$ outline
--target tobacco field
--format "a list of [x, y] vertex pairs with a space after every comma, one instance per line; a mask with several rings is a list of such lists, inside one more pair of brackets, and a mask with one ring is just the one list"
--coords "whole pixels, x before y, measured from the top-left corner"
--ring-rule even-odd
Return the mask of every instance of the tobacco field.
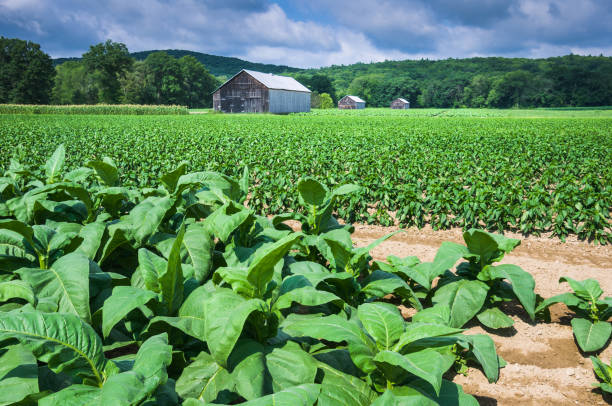
[[[564, 293], [541, 297], [530, 270], [502, 260], [522, 243], [501, 233], [507, 230], [566, 238], [571, 235], [598, 244], [611, 244], [612, 162], [611, 120], [602, 118], [445, 117], [443, 110], [391, 115], [379, 110], [363, 115], [327, 112], [312, 115], [256, 116], [209, 114], [177, 116], [0, 115], [0, 405], [218, 405], [478, 405], [481, 398], [464, 391], [456, 376], [479, 374], [495, 384], [507, 365], [492, 338], [514, 329], [517, 309], [531, 325], [551, 322], [551, 308], [562, 302], [567, 310], [576, 352], [590, 356], [594, 385], [606, 401], [612, 391], [612, 366], [600, 356], [612, 339], [612, 299], [595, 279], [560, 278]], [[384, 235], [366, 246], [356, 247], [353, 223], [463, 229], [463, 243], [442, 241], [430, 263], [413, 256], [374, 259], [370, 253], [403, 230]], [[480, 325], [483, 334], [469, 330]]]
[[[402, 112], [379, 109], [367, 109], [359, 114], [352, 112], [322, 111], [309, 115], [271, 116], [233, 116], [210, 114], [165, 117], [93, 116], [44, 116], [0, 115], [0, 164], [7, 168], [12, 157], [30, 165], [41, 165], [58, 144], [63, 143], [67, 151], [66, 166], [72, 170], [87, 161], [109, 156], [117, 163], [120, 180], [127, 186], [154, 187], [160, 173], [170, 171], [183, 160], [190, 171], [210, 170], [239, 178], [245, 165], [250, 168], [249, 181], [256, 186], [247, 200], [249, 207], [259, 214], [278, 214], [288, 210], [299, 210], [297, 181], [308, 175], [329, 186], [355, 182], [361, 186], [360, 192], [338, 198], [335, 214], [348, 222], [421, 227], [428, 223], [435, 229], [458, 227], [466, 229], [473, 227], [494, 231], [512, 230], [525, 234], [544, 234], [563, 239], [569, 235], [602, 244], [612, 243], [610, 208], [612, 204], [612, 120], [605, 117], [590, 117], [588, 110], [574, 112], [579, 118], [562, 118], [563, 112], [544, 110], [508, 112], [469, 110], [417, 110]], [[546, 118], [522, 118], [526, 114], [543, 114]], [[513, 114], [521, 118], [500, 117]]]

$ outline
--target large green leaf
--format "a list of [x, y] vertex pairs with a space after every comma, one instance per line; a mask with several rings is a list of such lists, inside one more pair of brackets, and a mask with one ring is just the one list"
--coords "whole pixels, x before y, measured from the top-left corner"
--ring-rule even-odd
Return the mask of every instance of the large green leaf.
[[101, 385], [104, 379], [104, 370], [106, 362], [104, 355], [102, 342], [93, 329], [76, 316], [68, 314], [32, 312], [12, 313], [0, 313], [0, 340], [11, 339], [16, 339], [28, 346], [39, 360], [48, 364], [49, 368], [55, 372], [61, 372], [93, 380]]
[[344, 373], [324, 363], [320, 361], [319, 366], [324, 375], [321, 385], [321, 394], [319, 395], [318, 406], [334, 406], [338, 405], [349, 406], [368, 406], [376, 399], [377, 395], [364, 380], [358, 377]]
[[60, 179], [60, 174], [63, 168], [65, 161], [65, 148], [63, 144], [60, 144], [50, 158], [46, 161], [45, 166], [45, 175], [47, 179], [47, 183], [55, 183], [56, 179]]
[[332, 315], [324, 317], [301, 316], [294, 314], [290, 314], [281, 325], [284, 332], [295, 337], [311, 337], [317, 339], [324, 339], [329, 341], [338, 342], [346, 341], [350, 343], [363, 343], [369, 341], [357, 323], [344, 319], [337, 315]]
[[304, 204], [312, 206], [322, 206], [325, 202], [328, 192], [327, 188], [319, 182], [314, 179], [302, 179], [298, 184], [298, 192], [300, 197]]
[[479, 312], [483, 305], [487, 295], [488, 287], [485, 283], [475, 280], [459, 280], [445, 285], [439, 288], [436, 292], [433, 298], [433, 303], [447, 305], [450, 309], [450, 326], [460, 328], [475, 316]]
[[366, 303], [359, 306], [358, 311], [358, 316], [367, 332], [375, 339], [378, 347], [384, 349], [390, 349], [400, 337], [404, 331], [405, 327], [405, 323], [396, 306], [391, 304], [378, 302], [379, 303]]
[[235, 392], [247, 400], [255, 399], [272, 393], [272, 378], [269, 373], [266, 363], [266, 353], [269, 349], [262, 344], [251, 339], [243, 339], [238, 341], [228, 361], [229, 366], [232, 371], [232, 378], [235, 385]]
[[307, 353], [296, 343], [289, 341], [283, 347], [274, 349], [266, 357], [266, 364], [270, 375], [272, 379], [273, 390], [276, 392], [295, 386], [308, 383], [314, 383], [317, 372], [317, 362], [311, 355]]
[[0, 358], [0, 406], [10, 405], [20, 401], [30, 394], [34, 394], [39, 391], [38, 380], [38, 368], [36, 360], [31, 351], [20, 345], [10, 346]]
[[477, 319], [485, 326], [492, 329], [507, 328], [511, 327], [514, 324], [514, 320], [505, 314], [497, 307], [484, 308], [485, 309], [477, 315]]
[[104, 160], [106, 161], [91, 161], [87, 163], [87, 166], [92, 168], [95, 170], [96, 174], [103, 184], [107, 186], [117, 186], [119, 182], [119, 178], [118, 171], [115, 165], [111, 162]]
[[[409, 405], [428, 406], [431, 404], [426, 401], [421, 402], [420, 395], [424, 395], [433, 401], [435, 405], [444, 406], [478, 406], [478, 401], [472, 396], [465, 393], [460, 385], [450, 381], [443, 379], [439, 395], [433, 391], [430, 384], [423, 380], [412, 381], [409, 386], [394, 387], [392, 390], [395, 394], [402, 397], [403, 399], [417, 397], [419, 403], [406, 403]], [[403, 405], [404, 403], [399, 403]]]
[[175, 169], [171, 171], [166, 173], [160, 177], [160, 181], [169, 193], [174, 193], [178, 184], [179, 178], [185, 174], [187, 166], [187, 162], [184, 161], [179, 163], [179, 164]]
[[520, 244], [520, 240], [509, 238], [502, 235], [490, 233], [483, 230], [475, 229], [471, 229], [463, 233], [463, 237], [471, 254], [477, 255], [483, 266], [502, 259], [505, 253], [512, 251], [517, 246]]
[[437, 394], [439, 393], [442, 382], [442, 376], [445, 371], [442, 367], [441, 354], [433, 350], [426, 349], [418, 352], [403, 355], [393, 351], [384, 350], [380, 352], [374, 357], [374, 361], [383, 372], [386, 378], [392, 382], [401, 383], [407, 377], [400, 371], [406, 371], [430, 383]]
[[490, 383], [496, 382], [499, 378], [499, 371], [500, 367], [499, 358], [496, 352], [495, 345], [491, 337], [483, 334], [477, 334], [475, 335], [466, 335], [460, 336], [460, 339], [468, 343], [469, 343], [471, 352], [482, 366], [484, 372]]
[[232, 201], [230, 201], [221, 206], [205, 219], [204, 226], [209, 233], [223, 242], [227, 242], [230, 236], [237, 229], [250, 218], [253, 216], [252, 212], [244, 207]]
[[141, 401], [148, 398], [157, 388], [166, 383], [168, 376], [166, 370], [172, 360], [172, 348], [168, 343], [167, 335], [166, 333], [151, 337], [144, 342], [138, 351], [132, 369], [129, 371], [110, 376], [102, 388], [100, 399], [101, 404], [124, 405], [132, 405], [137, 404]]
[[102, 331], [104, 337], [108, 337], [112, 328], [130, 312], [157, 297], [156, 293], [130, 286], [118, 286], [113, 289], [111, 296], [106, 299], [102, 308]]
[[183, 301], [184, 285], [184, 279], [182, 271], [180, 251], [185, 231], [184, 225], [182, 225], [173, 244], [167, 263], [165, 272], [160, 275], [159, 280], [161, 291], [162, 300], [166, 307], [167, 315], [173, 315], [177, 312]]
[[81, 237], [82, 241], [77, 250], [87, 256], [89, 259], [94, 260], [99, 249], [101, 244], [105, 229], [105, 224], [96, 222], [85, 225], [82, 227], [79, 233], [79, 237]]
[[338, 307], [342, 307], [342, 300], [332, 293], [326, 291], [315, 289], [307, 278], [302, 275], [293, 275], [284, 279], [280, 289], [279, 296], [273, 307], [280, 310], [290, 307], [293, 302], [306, 306], [317, 306], [327, 303], [334, 302]]
[[399, 340], [393, 349], [396, 351], [401, 351], [405, 346], [422, 339], [433, 337], [447, 336], [456, 334], [462, 332], [463, 330], [456, 328], [450, 327], [444, 324], [438, 324], [426, 322], [413, 322], [406, 324], [405, 332], [400, 336]]
[[24, 300], [35, 306], [37, 301], [36, 297], [32, 288], [29, 284], [23, 281], [17, 280], [10, 280], [12, 281], [0, 282], [0, 302], [5, 302], [11, 299], [19, 298]]
[[266, 303], [258, 299], [246, 299], [229, 289], [221, 288], [210, 292], [206, 286], [202, 286], [193, 291], [185, 301], [178, 312], [178, 317], [157, 317], [150, 322], [162, 321], [175, 327], [193, 337], [206, 342], [213, 358], [219, 365], [226, 367], [228, 358], [241, 334], [245, 323], [250, 314], [256, 311], [265, 310]]
[[55, 304], [58, 312], [77, 315], [87, 322], [91, 321], [89, 302], [89, 273], [99, 269], [96, 264], [81, 253], [72, 253], [62, 257], [53, 263], [52, 267], [44, 270], [40, 269], [24, 268], [17, 271], [21, 278], [30, 284], [39, 300], [45, 299]]
[[536, 295], [534, 291], [535, 286], [535, 282], [532, 275], [515, 265], [509, 264], [501, 264], [503, 265], [491, 266], [486, 268], [492, 278], [497, 279], [506, 279], [510, 281], [512, 286], [512, 289], [515, 294], [532, 320], [535, 318], [535, 311]]
[[563, 303], [570, 307], [578, 306], [583, 301], [572, 293], [566, 292], [567, 293], [560, 294], [546, 299], [541, 302], [536, 308], [535, 312], [538, 313], [550, 306], [556, 303]]
[[193, 266], [193, 276], [200, 284], [206, 281], [212, 269], [214, 246], [214, 240], [208, 231], [199, 223], [191, 225], [187, 228], [183, 238], [183, 246], [186, 251], [186, 256], [182, 257], [189, 263]]
[[129, 230], [138, 246], [142, 246], [146, 244], [148, 240], [157, 230], [167, 213], [172, 207], [174, 203], [173, 199], [169, 197], [149, 197], [137, 205], [130, 211], [129, 215], [121, 219], [129, 224]]
[[97, 387], [87, 385], [75, 384], [77, 385], [72, 385], [58, 392], [52, 394], [43, 398], [38, 402], [39, 406], [86, 406], [99, 403], [100, 389]]
[[571, 287], [574, 291], [575, 295], [584, 300], [594, 303], [604, 293], [600, 286], [598, 282], [594, 279], [586, 279], [582, 281], [578, 281], [573, 279], [569, 277], [561, 277], [559, 282], [567, 282]]
[[600, 379], [605, 383], [612, 384], [612, 366], [607, 365], [598, 358], [590, 355], [591, 362], [592, 360], [593, 369], [599, 379]]
[[302, 385], [290, 387], [278, 392], [256, 399], [243, 403], [243, 405], [254, 406], [310, 406], [314, 405], [318, 398], [321, 388], [320, 384], [302, 384]]
[[216, 399], [219, 393], [224, 390], [232, 390], [234, 385], [232, 377], [229, 371], [220, 365], [216, 363], [211, 355], [203, 351], [185, 368], [176, 382], [176, 390], [179, 395], [184, 398], [195, 398], [206, 402], [210, 402]]
[[253, 259], [249, 266], [247, 276], [248, 281], [252, 283], [255, 289], [256, 294], [262, 295], [266, 290], [267, 285], [272, 279], [275, 265], [285, 256], [298, 239], [302, 237], [302, 233], [293, 233], [276, 242], [256, 251]]
[[0, 271], [11, 271], [26, 266], [31, 266], [37, 258], [33, 254], [28, 248], [26, 241], [22, 235], [12, 230], [6, 229], [0, 229]]
[[571, 321], [572, 328], [578, 344], [582, 351], [587, 352], [592, 352], [601, 349], [607, 342], [609, 340], [612, 333], [612, 324], [605, 321], [597, 321], [593, 322], [587, 319], [573, 318]]
[[381, 298], [389, 294], [393, 294], [397, 297], [402, 299], [407, 302], [413, 307], [418, 310], [422, 310], [422, 305], [409, 285], [397, 275], [379, 270], [376, 270], [371, 273], [369, 277], [360, 282], [364, 285], [360, 291], [369, 298]]

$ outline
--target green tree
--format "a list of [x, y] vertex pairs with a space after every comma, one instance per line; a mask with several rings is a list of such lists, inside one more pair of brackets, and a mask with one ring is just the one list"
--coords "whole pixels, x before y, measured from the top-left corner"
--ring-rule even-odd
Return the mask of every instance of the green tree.
[[125, 44], [113, 42], [112, 40], [107, 40], [106, 42], [91, 46], [89, 51], [83, 54], [83, 62], [86, 68], [89, 73], [99, 72], [100, 100], [106, 103], [118, 103], [121, 96], [121, 87], [120, 78], [124, 77], [133, 65], [134, 61], [130, 56], [127, 48]]
[[155, 104], [155, 89], [153, 83], [153, 76], [147, 65], [141, 61], [135, 62], [131, 71], [127, 72], [125, 76], [120, 80], [122, 91], [122, 102], [129, 104]]
[[198, 107], [212, 107], [212, 93], [217, 87], [220, 84], [215, 77], [210, 74], [204, 66], [194, 57], [190, 55], [186, 55], [177, 60], [180, 67], [183, 81], [183, 90], [184, 104], [191, 108]]
[[55, 73], [51, 58], [40, 49], [40, 45], [29, 41], [0, 37], [0, 103], [45, 104], [49, 102]]
[[320, 96], [320, 108], [323, 109], [329, 109], [334, 107], [334, 103], [331, 96], [329, 94], [325, 93], [321, 93]]
[[534, 85], [534, 75], [529, 71], [519, 70], [508, 73], [494, 81], [490, 92], [487, 99], [488, 106], [503, 108], [514, 107], [529, 107], [533, 105]]
[[488, 96], [492, 85], [491, 78], [483, 74], [479, 74], [474, 76], [471, 80], [470, 84], [464, 89], [464, 93], [463, 102], [466, 106], [473, 107], [485, 107]]
[[311, 94], [311, 108], [317, 108], [317, 109], [321, 107], [321, 96], [318, 92], [314, 91]]
[[154, 100], [155, 104], [179, 104], [183, 103], [185, 98], [183, 86], [183, 73], [180, 65], [177, 59], [162, 51], [158, 51], [148, 55], [144, 62], [152, 75], [152, 83], [154, 91]]
[[56, 66], [55, 84], [52, 91], [51, 103], [56, 104], [96, 104], [98, 100], [99, 89], [97, 85], [96, 74], [88, 73], [84, 65], [78, 61], [68, 61]]

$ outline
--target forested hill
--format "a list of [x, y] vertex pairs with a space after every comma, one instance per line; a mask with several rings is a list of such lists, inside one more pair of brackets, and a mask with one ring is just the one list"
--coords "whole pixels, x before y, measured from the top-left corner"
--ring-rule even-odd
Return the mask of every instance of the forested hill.
[[[346, 94], [354, 94], [363, 98], [370, 107], [388, 106], [390, 101], [397, 97], [409, 99], [412, 107], [494, 107], [498, 108], [519, 107], [612, 106], [612, 57], [571, 55], [541, 59], [490, 57], [482, 57], [461, 59], [388, 61], [375, 63], [359, 63], [348, 65], [336, 65], [315, 69], [300, 69], [282, 65], [264, 64], [251, 62], [232, 57], [225, 57], [184, 50], [164, 50], [168, 55], [178, 58], [188, 55], [195, 57], [210, 73], [223, 80], [230, 77], [242, 69], [250, 69], [263, 72], [291, 75], [317, 93], [329, 93], [334, 101]], [[155, 50], [128, 54], [137, 60], [144, 60]], [[54, 59], [54, 65], [64, 62], [81, 58]]]
[[365, 99], [369, 106], [385, 106], [396, 97], [403, 97], [410, 100], [413, 107], [511, 107], [604, 106], [612, 104], [612, 57], [568, 55], [543, 59], [488, 57], [459, 59], [387, 61], [377, 63], [344, 65], [305, 70], [293, 75], [299, 80], [305, 80], [309, 77], [323, 75], [331, 79], [337, 95], [355, 94]]
[[[180, 58], [186, 55], [190, 55], [194, 57], [207, 68], [210, 73], [218, 77], [223, 76], [228, 78], [239, 72], [242, 69], [247, 69], [269, 73], [299, 72], [300, 69], [282, 65], [265, 64], [246, 61], [238, 58], [212, 55], [193, 51], [181, 50], [162, 50], [175, 58]], [[148, 50], [150, 51], [133, 52], [129, 54], [136, 60], [144, 60], [150, 54], [154, 52], [158, 52], [158, 50]], [[80, 58], [59, 58], [53, 60], [55, 66], [64, 62], [80, 60]]]

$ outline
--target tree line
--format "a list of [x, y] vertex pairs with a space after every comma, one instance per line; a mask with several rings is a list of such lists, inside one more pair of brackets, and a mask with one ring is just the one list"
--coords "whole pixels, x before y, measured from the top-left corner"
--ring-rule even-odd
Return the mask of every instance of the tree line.
[[356, 95], [364, 99], [369, 107], [388, 107], [391, 101], [398, 97], [407, 98], [416, 107], [452, 108], [457, 107], [476, 107], [507, 108], [599, 106], [612, 106], [612, 61], [612, 57], [567, 55], [567, 56], [539, 59], [490, 57], [461, 59], [388, 61], [368, 64], [360, 63], [346, 66], [340, 65], [306, 71], [291, 75], [297, 78], [327, 77], [336, 94], [341, 97], [347, 94]]
[[0, 103], [50, 104], [145, 104], [182, 105], [190, 107], [210, 107], [212, 103], [212, 92], [220, 83], [194, 56], [186, 55], [177, 59], [162, 51], [150, 53], [143, 61], [137, 61], [131, 57], [127, 48], [124, 44], [111, 41], [94, 45], [77, 60], [65, 62], [54, 68], [51, 58], [41, 50], [39, 45], [28, 41], [0, 37]]
[[[491, 57], [462, 59], [389, 61], [368, 64], [360, 63], [297, 71], [288, 67], [284, 73], [292, 76], [313, 91], [312, 108], [331, 108], [343, 95], [352, 94], [363, 98], [369, 107], [388, 107], [391, 101], [398, 97], [407, 98], [413, 107], [435, 107], [439, 108], [476, 107], [506, 108], [600, 106], [612, 106], [612, 57], [567, 55], [562, 57], [539, 59]], [[214, 77], [196, 57], [199, 53], [180, 51], [158, 51], [142, 53], [143, 60], [134, 59], [124, 44], [111, 41], [94, 45], [77, 60], [71, 60], [54, 67], [51, 58], [41, 50], [39, 45], [29, 41], [0, 37], [0, 103], [51, 104], [95, 104], [99, 103], [160, 104], [177, 104], [192, 107], [211, 107], [212, 93], [226, 77]], [[237, 58], [223, 58], [235, 63]]]

